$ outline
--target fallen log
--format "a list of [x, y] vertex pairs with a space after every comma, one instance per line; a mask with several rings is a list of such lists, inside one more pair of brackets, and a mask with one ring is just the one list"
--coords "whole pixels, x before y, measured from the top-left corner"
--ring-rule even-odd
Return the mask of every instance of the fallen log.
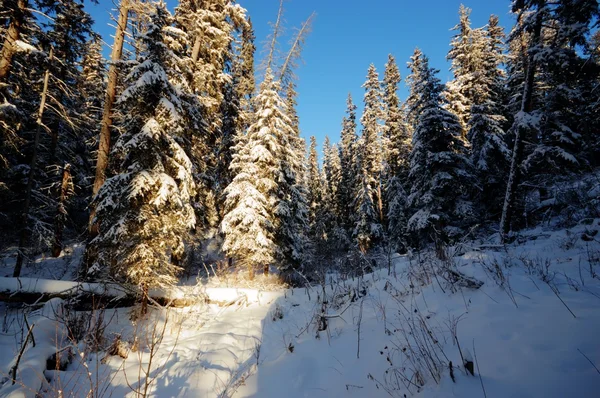
[[[9, 302], [16, 302], [30, 304], [38, 304], [46, 302], [54, 298], [59, 298], [68, 301], [71, 307], [76, 310], [90, 310], [101, 306], [109, 308], [116, 308], [133, 306], [138, 300], [140, 296], [139, 291], [133, 286], [129, 286], [112, 283], [91, 283], [68, 281], [62, 281], [32, 278], [0, 278], [0, 301]], [[173, 288], [168, 291], [160, 289], [154, 289], [149, 292], [151, 300], [160, 305], [179, 308], [209, 301], [205, 295], [188, 292], [180, 288]]]

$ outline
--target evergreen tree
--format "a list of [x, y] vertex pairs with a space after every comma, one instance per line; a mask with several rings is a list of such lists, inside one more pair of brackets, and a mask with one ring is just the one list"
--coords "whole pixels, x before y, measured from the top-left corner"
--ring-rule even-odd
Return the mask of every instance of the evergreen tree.
[[385, 119], [384, 130], [385, 143], [384, 148], [386, 155], [385, 162], [390, 176], [397, 176], [404, 182], [408, 173], [408, 157], [410, 153], [410, 144], [411, 138], [409, 129], [405, 121], [399, 98], [397, 92], [401, 77], [394, 57], [389, 55], [385, 71], [383, 83], [384, 87], [383, 92], [384, 92], [383, 101], [385, 112]]
[[[365, 107], [363, 114], [360, 120], [363, 128], [359, 144], [358, 163], [360, 172], [359, 189], [356, 193], [355, 206], [359, 222], [363, 224], [359, 233], [355, 227], [354, 236], [359, 239], [363, 248], [371, 247], [377, 244], [377, 239], [382, 237], [379, 231], [383, 222], [383, 202], [381, 181], [382, 175], [382, 160], [380, 134], [382, 127], [380, 123], [383, 115], [379, 77], [374, 65], [370, 65], [367, 75], [367, 80], [363, 86], [366, 90], [364, 99]], [[363, 236], [368, 232], [365, 224], [369, 220], [369, 224], [378, 224], [378, 227], [369, 227], [375, 234], [369, 238]], [[369, 206], [374, 206], [375, 218], [371, 220]], [[368, 201], [363, 195], [371, 195]], [[369, 214], [361, 214], [366, 210]]]
[[289, 82], [286, 92], [286, 99], [280, 108], [284, 109], [284, 113], [287, 117], [281, 121], [288, 126], [277, 131], [277, 135], [282, 151], [279, 156], [280, 166], [280, 171], [278, 183], [278, 202], [275, 212], [278, 219], [276, 237], [279, 246], [278, 257], [278, 268], [287, 275], [294, 269], [301, 267], [306, 258], [306, 253], [308, 242], [309, 214], [308, 189], [306, 185], [307, 172], [305, 166], [305, 142], [300, 136], [299, 121], [295, 107], [296, 103], [296, 94], [294, 84]]
[[310, 207], [310, 221], [311, 229], [315, 223], [317, 215], [317, 208], [322, 204], [322, 196], [321, 171], [318, 162], [317, 147], [316, 138], [312, 135], [310, 138], [310, 145], [308, 161], [308, 172], [307, 176], [308, 194], [308, 203]]
[[407, 120], [411, 133], [416, 129], [418, 120], [417, 119], [422, 107], [420, 100], [419, 85], [422, 79], [423, 64], [425, 57], [421, 50], [416, 47], [407, 65], [410, 72], [406, 79], [406, 82], [409, 93], [405, 103]]
[[587, 61], [578, 51], [578, 46], [585, 46], [592, 21], [598, 14], [600, 6], [597, 1], [583, 0], [562, 0], [555, 4], [548, 3], [538, 11], [544, 19], [542, 31], [543, 39], [537, 54], [540, 80], [543, 86], [544, 100], [539, 109], [539, 139], [536, 146], [525, 151], [529, 153], [524, 164], [529, 173], [542, 174], [563, 174], [565, 170], [576, 171], [584, 166], [586, 161], [581, 150], [582, 144], [582, 135], [579, 128], [585, 106], [582, 88], [588, 84], [585, 73]]
[[107, 180], [96, 197], [99, 234], [91, 243], [99, 253], [96, 266], [92, 271], [110, 272], [112, 276], [141, 286], [146, 301], [148, 289], [155, 286], [167, 286], [173, 284], [179, 268], [177, 261], [183, 253], [186, 234], [195, 226], [195, 217], [191, 202], [195, 187], [192, 175], [192, 164], [177, 139], [189, 120], [186, 104], [180, 97], [180, 88], [173, 85], [167, 76], [181, 73], [180, 59], [166, 44], [174, 33], [171, 27], [172, 18], [163, 2], [152, 3], [154, 9], [149, 16], [148, 30], [137, 38], [140, 50], [140, 57], [125, 80], [125, 90], [119, 98], [119, 106], [122, 114], [127, 115], [123, 123], [123, 133], [115, 145], [113, 159], [119, 163], [117, 167], [119, 173]]
[[397, 94], [398, 86], [401, 80], [399, 71], [393, 56], [389, 55], [385, 71], [383, 83], [383, 100], [385, 112], [384, 137], [385, 159], [385, 187], [384, 197], [387, 231], [389, 240], [395, 249], [400, 249], [400, 243], [404, 238], [406, 223], [406, 190], [409, 167], [409, 157], [411, 149], [411, 135]]
[[476, 79], [477, 84], [473, 86], [472, 95], [473, 101], [469, 123], [470, 128], [467, 137], [471, 145], [471, 160], [477, 172], [483, 195], [481, 199], [486, 214], [491, 215], [500, 208], [499, 200], [509, 160], [510, 153], [506, 144], [504, 128], [506, 120], [503, 114], [502, 101], [504, 90], [504, 74], [502, 69], [503, 53], [502, 29], [498, 25], [498, 17], [492, 16], [488, 23], [485, 40], [481, 41], [475, 49], [477, 56], [480, 60], [480, 70], [477, 74]]
[[361, 184], [357, 194], [355, 203], [357, 214], [357, 222], [353, 234], [355, 240], [360, 251], [365, 254], [378, 245], [384, 237], [383, 228], [379, 220], [379, 215], [377, 214], [376, 207], [372, 199], [375, 195], [370, 185], [370, 181], [366, 168], [363, 168], [363, 173], [360, 179]]
[[459, 118], [464, 136], [468, 129], [468, 123], [470, 119], [471, 106], [473, 105], [473, 91], [477, 86], [476, 82], [474, 81], [477, 77], [476, 73], [479, 66], [477, 56], [477, 47], [482, 37], [482, 30], [471, 28], [470, 16], [471, 10], [461, 4], [459, 11], [459, 23], [451, 29], [457, 32], [450, 44], [451, 48], [446, 58], [451, 61], [451, 70], [454, 75], [454, 80], [448, 83], [446, 93], [448, 104], [448, 108]]
[[518, 201], [518, 188], [523, 177], [531, 179], [544, 186], [544, 175], [562, 173], [579, 169], [584, 163], [585, 159], [577, 149], [580, 145], [581, 133], [576, 130], [582, 115], [576, 111], [581, 100], [577, 81], [587, 73], [574, 72], [587, 63], [577, 53], [577, 46], [585, 45], [591, 22], [599, 13], [599, 4], [595, 1], [586, 0], [549, 2], [545, 0], [513, 0], [512, 11], [518, 14], [519, 23], [511, 35], [511, 40], [521, 37], [525, 31], [529, 36], [527, 47], [526, 70], [520, 111], [515, 117], [511, 130], [514, 135], [513, 153], [500, 226], [501, 235], [503, 240], [511, 228], [520, 224], [514, 216], [525, 203]]
[[261, 266], [265, 269], [276, 261], [280, 269], [285, 272], [298, 265], [302, 260], [304, 236], [298, 233], [306, 230], [306, 225], [301, 225], [306, 219], [306, 207], [292, 201], [303, 195], [301, 183], [294, 171], [302, 168], [297, 164], [296, 151], [298, 138], [287, 115], [286, 103], [278, 96], [279, 84], [274, 79], [271, 71], [267, 70], [264, 80], [254, 102], [256, 113], [255, 122], [249, 127], [247, 135], [235, 146], [235, 153], [231, 167], [235, 174], [233, 181], [226, 189], [226, 213], [220, 227], [225, 235], [223, 250], [242, 264], [247, 266], [252, 277], [257, 266]]
[[341, 138], [339, 150], [340, 168], [341, 169], [338, 187], [336, 193], [336, 203], [337, 213], [341, 227], [346, 231], [347, 237], [345, 240], [349, 242], [349, 238], [352, 234], [354, 227], [354, 200], [357, 189], [357, 163], [358, 143], [356, 119], [356, 107], [353, 102], [350, 93], [347, 100], [347, 106], [346, 115], [343, 119], [342, 124]]
[[324, 142], [323, 149], [323, 170], [321, 179], [323, 188], [321, 210], [318, 217], [318, 221], [321, 225], [320, 229], [321, 235], [326, 242], [325, 247], [326, 254], [332, 255], [339, 252], [345, 247], [349, 245], [348, 235], [341, 225], [340, 209], [338, 207], [339, 203], [336, 199], [339, 195], [339, 190], [343, 188], [341, 185], [341, 180], [343, 173], [341, 166], [340, 155], [340, 151], [336, 145], [331, 145], [329, 139], [326, 135]]
[[460, 228], [471, 215], [472, 209], [467, 197], [470, 190], [468, 179], [472, 178], [468, 160], [464, 154], [464, 146], [461, 137], [461, 127], [457, 117], [445, 108], [446, 104], [442, 95], [443, 87], [436, 75], [439, 71], [429, 67], [428, 58], [416, 50], [413, 59], [419, 62], [411, 64], [413, 75], [410, 79], [414, 102], [412, 111], [415, 115], [418, 122], [413, 137], [410, 165], [409, 182], [411, 189], [408, 199], [408, 205], [412, 210], [412, 215], [408, 221], [408, 230], [414, 233], [420, 238], [430, 236], [437, 244], [460, 233]]

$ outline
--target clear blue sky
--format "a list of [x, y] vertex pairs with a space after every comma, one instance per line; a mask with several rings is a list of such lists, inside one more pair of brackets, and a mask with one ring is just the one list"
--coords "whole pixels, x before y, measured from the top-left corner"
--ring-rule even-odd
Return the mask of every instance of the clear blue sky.
[[[471, 20], [474, 27], [485, 26], [490, 14], [497, 14], [507, 33], [513, 24], [513, 19], [509, 14], [510, 0], [422, 0], [418, 1], [396, 0], [286, 0], [285, 5], [285, 20], [288, 34], [284, 40], [284, 45], [295, 28], [314, 11], [317, 15], [303, 53], [304, 62], [298, 70], [298, 110], [303, 137], [315, 135], [320, 146], [326, 134], [334, 142], [338, 142], [347, 94], [351, 92], [358, 106], [359, 118], [362, 111], [363, 85], [369, 64], [374, 63], [382, 78], [384, 65], [390, 52], [395, 56], [403, 78], [408, 74], [406, 64], [415, 47], [419, 47], [430, 59], [431, 65], [441, 70], [440, 77], [444, 82], [451, 78], [445, 58], [453, 32], [449, 30], [458, 22], [458, 10], [461, 3], [472, 9]], [[257, 58], [261, 58], [263, 45], [270, 30], [269, 22], [276, 19], [279, 0], [238, 0], [239, 4], [247, 9], [253, 22], [257, 39]], [[108, 26], [108, 12], [112, 6], [112, 0], [100, 0], [100, 6], [88, 6], [96, 22], [98, 31], [110, 42], [114, 29]], [[166, 0], [171, 9], [177, 4], [177, 0]], [[400, 92], [402, 99], [407, 95], [402, 84]]]

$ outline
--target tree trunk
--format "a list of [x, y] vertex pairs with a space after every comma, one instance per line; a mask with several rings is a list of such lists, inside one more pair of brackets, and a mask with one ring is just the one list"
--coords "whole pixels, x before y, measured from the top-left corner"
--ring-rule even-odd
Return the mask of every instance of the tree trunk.
[[[28, 237], [28, 223], [34, 178], [37, 167], [37, 155], [41, 132], [43, 123], [42, 122], [46, 101], [50, 71], [48, 68], [45, 73], [43, 87], [37, 120], [37, 127], [34, 142], [32, 155], [28, 177], [25, 200], [23, 210], [22, 228], [19, 240], [19, 245], [17, 258], [13, 274], [13, 277], [19, 277], [24, 259], [24, 252]], [[49, 60], [53, 61], [53, 51], [51, 48]]]
[[28, 5], [27, 0], [17, 0], [17, 8], [13, 10], [0, 55], [0, 82], [5, 82], [10, 72], [12, 64], [12, 59], [17, 50], [15, 44], [17, 40], [19, 40], [25, 15]]
[[254, 280], [255, 274], [254, 266], [255, 265], [252, 264], [248, 265], [248, 279], [250, 280]]
[[141, 314], [142, 316], [146, 315], [148, 310], [149, 292], [148, 286], [145, 282], [142, 286], [142, 295], [141, 310]]
[[57, 258], [60, 254], [63, 246], [62, 244], [64, 225], [67, 212], [66, 211], [65, 204], [71, 183], [71, 179], [70, 164], [65, 164], [63, 170], [57, 212], [55, 220], [55, 231], [54, 241], [52, 249], [52, 256]]
[[[115, 100], [118, 80], [118, 68], [116, 63], [121, 60], [123, 50], [123, 46], [130, 6], [129, 0], [121, 0], [119, 15], [111, 57], [111, 65], [109, 70], [107, 87], [100, 133], [99, 138], [99, 144], [97, 156], [96, 171], [93, 189], [93, 197], [97, 194], [106, 179], [105, 175], [109, 160], [110, 145], [112, 118], [112, 111]], [[96, 235], [98, 231], [96, 223], [94, 222], [96, 206], [92, 205], [90, 213], [89, 230], [92, 236]]]
[[[500, 233], [501, 241], [504, 242], [509, 231], [514, 213], [516, 190], [520, 183], [521, 177], [521, 166], [523, 155], [523, 135], [525, 132], [521, 120], [517, 119], [514, 126], [515, 133], [515, 137], [510, 169], [505, 196], [500, 224]], [[524, 87], [521, 109], [522, 113], [526, 114], [532, 112], [533, 100], [533, 94], [536, 70], [536, 61], [533, 56], [531, 50], [540, 43], [542, 23], [542, 15], [538, 11], [534, 28], [532, 40], [529, 48], [527, 72]]]

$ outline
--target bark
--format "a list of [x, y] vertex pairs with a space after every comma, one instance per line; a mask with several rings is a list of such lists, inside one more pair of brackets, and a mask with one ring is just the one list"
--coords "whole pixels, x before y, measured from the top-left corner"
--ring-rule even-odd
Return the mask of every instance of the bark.
[[55, 231], [54, 241], [52, 249], [52, 256], [57, 258], [60, 254], [63, 246], [63, 233], [66, 215], [66, 210], [65, 203], [68, 196], [71, 179], [70, 164], [65, 164], [63, 171], [56, 217], [55, 220]]
[[12, 64], [12, 59], [17, 50], [15, 43], [20, 37], [25, 16], [28, 5], [27, 0], [17, 0], [17, 8], [13, 11], [0, 55], [0, 82], [4, 82], [7, 80]]
[[[92, 192], [94, 197], [97, 194], [106, 179], [106, 171], [109, 161], [110, 144], [113, 106], [116, 98], [117, 85], [118, 81], [118, 67], [116, 63], [121, 60], [126, 29], [130, 6], [129, 0], [122, 0], [120, 6], [119, 16], [117, 24], [114, 42], [111, 55], [111, 64], [108, 76], [108, 81], [100, 132], [96, 168], [96, 173]], [[94, 222], [95, 214], [95, 206], [91, 205], [89, 229], [92, 236], [97, 234], [97, 226]]]
[[[521, 179], [521, 164], [523, 160], [523, 136], [525, 133], [525, 129], [520, 120], [516, 120], [514, 128], [515, 132], [515, 137], [513, 151], [502, 214], [500, 222], [500, 231], [501, 241], [504, 242], [509, 231], [514, 213], [516, 195], [516, 191]], [[527, 72], [525, 81], [521, 108], [521, 112], [526, 114], [532, 112], [533, 100], [533, 94], [537, 64], [531, 51], [534, 47], [540, 44], [542, 22], [542, 16], [539, 12], [536, 17], [532, 39], [527, 60]]]
[[[34, 142], [32, 156], [29, 169], [25, 200], [23, 210], [22, 230], [20, 234], [18, 254], [13, 274], [13, 277], [19, 277], [24, 259], [24, 252], [28, 237], [28, 221], [32, 196], [33, 184], [37, 167], [37, 156], [41, 132], [43, 127], [42, 119], [44, 113], [47, 95], [50, 72], [48, 68], [45, 73], [43, 87], [37, 120], [37, 127]], [[50, 62], [53, 58], [53, 52], [51, 48], [50, 53]]]

